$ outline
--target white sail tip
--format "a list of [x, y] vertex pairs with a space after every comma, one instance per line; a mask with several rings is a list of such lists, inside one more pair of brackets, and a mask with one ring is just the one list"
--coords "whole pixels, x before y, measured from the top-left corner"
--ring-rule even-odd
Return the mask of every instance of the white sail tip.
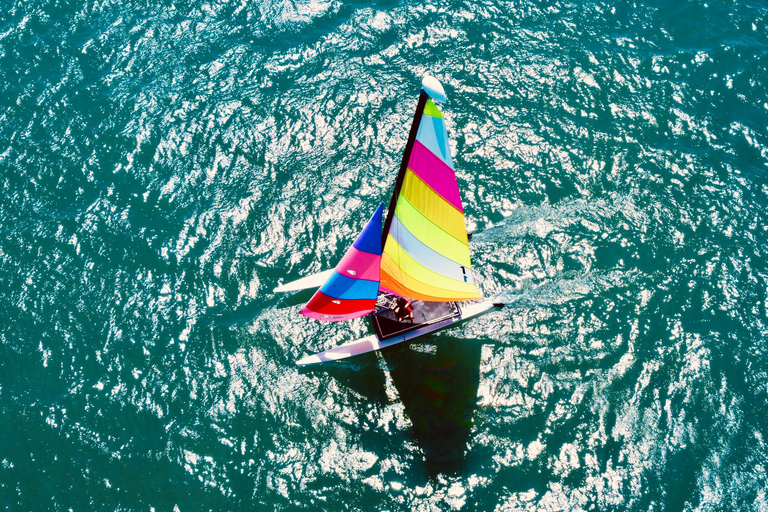
[[422, 88], [434, 102], [446, 103], [447, 99], [443, 86], [436, 78], [430, 75], [425, 75], [422, 81]]

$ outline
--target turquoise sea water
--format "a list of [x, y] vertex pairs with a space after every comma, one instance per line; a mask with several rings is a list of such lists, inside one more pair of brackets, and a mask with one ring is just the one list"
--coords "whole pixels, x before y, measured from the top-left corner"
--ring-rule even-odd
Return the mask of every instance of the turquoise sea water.
[[[545, 0], [450, 2], [243, 1], [7, 0], [0, 14], [0, 502], [5, 510], [614, 510], [619, 511], [768, 510], [768, 4], [742, 0], [627, 3]], [[472, 240], [473, 262], [482, 291], [510, 306], [419, 343], [306, 373], [296, 369], [295, 359], [367, 333], [367, 324], [323, 325], [297, 315], [301, 297], [275, 296], [275, 285], [333, 266], [380, 201], [388, 201], [424, 71], [437, 75], [448, 92], [446, 115]]]

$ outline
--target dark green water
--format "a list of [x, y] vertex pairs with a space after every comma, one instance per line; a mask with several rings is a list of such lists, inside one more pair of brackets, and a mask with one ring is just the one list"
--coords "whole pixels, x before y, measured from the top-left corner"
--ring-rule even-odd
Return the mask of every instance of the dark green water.
[[[652, 511], [768, 510], [768, 15], [767, 4], [742, 0], [627, 3], [537, 1], [493, 2], [198, 1], [8, 0], [0, 12], [0, 503], [7, 510], [581, 510]], [[472, 255], [480, 287], [510, 307], [418, 343], [312, 372], [297, 371], [295, 359], [366, 333], [367, 324], [324, 325], [298, 316], [299, 299], [274, 296], [274, 285], [334, 265], [378, 203], [388, 199], [425, 70], [442, 79], [448, 93], [447, 118], [472, 238]]]

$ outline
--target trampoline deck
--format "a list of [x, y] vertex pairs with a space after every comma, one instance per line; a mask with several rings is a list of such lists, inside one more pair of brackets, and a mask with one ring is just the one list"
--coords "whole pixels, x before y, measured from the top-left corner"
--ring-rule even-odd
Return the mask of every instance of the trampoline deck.
[[393, 310], [396, 304], [397, 296], [389, 294], [381, 294], [378, 299], [377, 304], [372, 316], [375, 331], [381, 341], [439, 321], [461, 315], [461, 310], [456, 302], [426, 302], [418, 300], [411, 301], [413, 312], [413, 320], [400, 321]]

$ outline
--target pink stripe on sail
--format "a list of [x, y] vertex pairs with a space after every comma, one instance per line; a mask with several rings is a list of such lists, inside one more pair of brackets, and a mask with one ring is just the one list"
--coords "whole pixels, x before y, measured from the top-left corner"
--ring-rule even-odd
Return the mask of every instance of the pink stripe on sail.
[[461, 212], [463, 213], [463, 207], [459, 193], [459, 189], [454, 171], [438, 157], [435, 155], [420, 142], [415, 140], [410, 157], [408, 167], [432, 189]]
[[379, 281], [381, 255], [372, 254], [359, 250], [352, 246], [345, 255], [336, 267], [336, 272], [349, 278], [360, 279], [371, 281]]

